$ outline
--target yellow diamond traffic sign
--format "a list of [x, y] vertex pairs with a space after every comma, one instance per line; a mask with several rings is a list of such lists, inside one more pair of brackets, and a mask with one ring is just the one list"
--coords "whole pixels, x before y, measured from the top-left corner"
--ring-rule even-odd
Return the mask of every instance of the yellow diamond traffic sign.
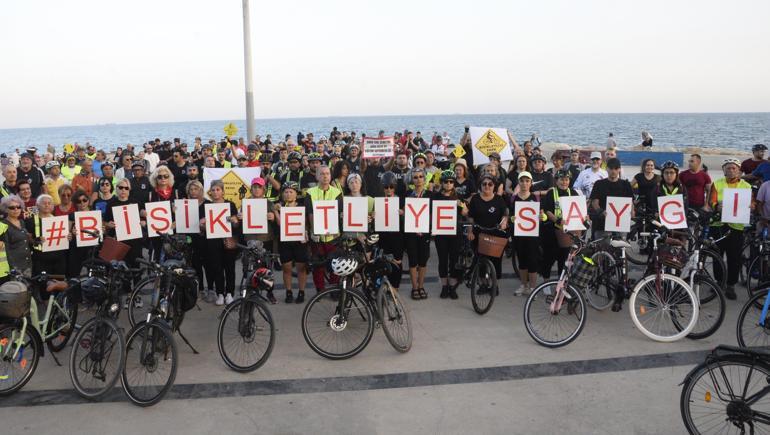
[[453, 153], [458, 159], [463, 157], [466, 153], [463, 147], [463, 146], [458, 144], [455, 148], [453, 152]]
[[496, 133], [492, 129], [488, 129], [479, 139], [474, 145], [474, 147], [487, 156], [494, 152], [500, 153], [508, 144], [507, 141], [503, 139]]
[[229, 137], [231, 137], [237, 134], [238, 130], [237, 126], [233, 123], [231, 122], [226, 125], [223, 130], [225, 134]]

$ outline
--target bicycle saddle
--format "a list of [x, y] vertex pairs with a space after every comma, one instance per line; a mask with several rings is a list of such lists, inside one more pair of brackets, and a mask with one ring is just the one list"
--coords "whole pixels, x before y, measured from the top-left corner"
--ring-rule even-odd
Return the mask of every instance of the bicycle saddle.
[[614, 248], [624, 248], [629, 249], [632, 247], [631, 244], [624, 240], [620, 239], [616, 240], [611, 240], [610, 245]]
[[48, 281], [46, 285], [46, 292], [51, 293], [66, 290], [69, 286], [67, 282], [65, 281], [55, 280], [51, 280], [53, 281]]

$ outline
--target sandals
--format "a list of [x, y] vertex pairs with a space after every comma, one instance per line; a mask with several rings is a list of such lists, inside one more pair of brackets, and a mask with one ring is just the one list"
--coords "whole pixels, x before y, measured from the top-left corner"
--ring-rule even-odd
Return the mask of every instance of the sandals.
[[422, 296], [419, 290], [420, 289], [412, 289], [411, 294], [411, 298], [414, 300], [418, 300], [422, 299]]
[[418, 289], [420, 296], [421, 299], [427, 299], [428, 297], [428, 295], [424, 288], [419, 288], [421, 289]]

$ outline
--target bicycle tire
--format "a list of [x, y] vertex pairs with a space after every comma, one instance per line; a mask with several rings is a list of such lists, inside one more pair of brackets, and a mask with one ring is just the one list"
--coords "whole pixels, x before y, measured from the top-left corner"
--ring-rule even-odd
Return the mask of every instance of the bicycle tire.
[[[14, 332], [21, 329], [16, 325], [0, 325], [0, 397], [12, 395], [26, 385], [34, 374], [39, 364], [39, 360], [42, 353], [42, 340], [36, 330], [29, 323], [25, 331], [18, 354], [16, 351], [19, 347], [18, 340], [11, 339]], [[17, 365], [22, 371], [18, 376], [14, 374]]]
[[474, 310], [477, 314], [482, 315], [486, 314], [491, 308], [494, 302], [498, 288], [495, 268], [491, 261], [485, 257], [480, 257], [474, 270], [471, 282], [471, 299]]
[[[253, 371], [261, 367], [267, 361], [271, 354], [275, 343], [275, 327], [271, 312], [266, 304], [259, 299], [250, 297], [245, 299], [237, 299], [225, 307], [221, 316], [217, 333], [217, 342], [220, 355], [226, 365], [236, 372], [244, 373]], [[255, 321], [260, 318], [266, 322], [269, 328], [267, 344], [263, 352], [259, 352], [255, 362], [249, 361], [245, 363], [236, 360], [236, 356], [226, 349], [227, 341], [228, 321], [235, 321], [233, 339], [252, 343], [258, 341], [254, 338], [260, 330], [260, 326], [256, 322], [241, 326], [241, 318], [244, 314], [253, 315], [255, 310], [259, 314], [254, 316]], [[247, 302], [252, 305], [248, 308], [242, 305]]]
[[614, 302], [614, 293], [613, 286], [620, 285], [620, 272], [616, 265], [617, 262], [611, 253], [604, 250], [601, 250], [594, 253], [591, 258], [597, 267], [597, 273], [588, 288], [583, 289], [585, 299], [589, 306], [598, 311], [603, 311], [611, 307]]
[[[121, 376], [121, 381], [124, 391], [131, 402], [142, 407], [152, 406], [162, 400], [174, 384], [178, 366], [178, 349], [172, 334], [162, 320], [156, 319], [149, 323], [145, 322], [139, 323], [129, 331], [126, 341], [126, 359]], [[142, 371], [155, 374], [160, 366], [160, 353], [165, 361], [170, 360], [169, 372], [167, 377], [157, 379], [161, 382], [141, 387], [133, 382], [135, 378], [134, 373], [138, 377]], [[131, 355], [133, 349], [138, 349], [139, 355]], [[151, 348], [148, 356], [146, 353], [148, 344]], [[149, 344], [145, 341], [145, 334], [150, 341]], [[149, 393], [144, 396], [145, 390]], [[159, 337], [161, 341], [156, 341]], [[134, 362], [138, 362], [135, 367]]]
[[[363, 296], [352, 290], [345, 290], [345, 305], [342, 305], [341, 298], [343, 291], [340, 287], [333, 287], [326, 291], [314, 295], [308, 302], [303, 311], [302, 318], [302, 331], [305, 341], [314, 352], [327, 359], [338, 360], [351, 358], [362, 351], [368, 344], [372, 337], [374, 330], [374, 317], [368, 304]], [[342, 351], [326, 350], [318, 338], [311, 337], [312, 333], [316, 331], [329, 333], [330, 330], [334, 339], [338, 338], [338, 334], [355, 328], [348, 328], [350, 321], [346, 320], [342, 325], [335, 322], [340, 316], [339, 311], [353, 314], [354, 318], [361, 316], [364, 330], [363, 335], [349, 349]], [[361, 328], [357, 324], [355, 329]]]
[[[661, 277], [661, 287], [666, 287], [661, 291], [668, 293], [663, 301], [655, 288], [656, 275], [650, 275], [643, 278], [638, 282], [632, 291], [629, 301], [629, 310], [633, 323], [641, 333], [653, 340], [661, 342], [671, 342], [676, 341], [688, 335], [697, 324], [699, 303], [689, 285], [679, 277], [663, 273]], [[653, 332], [651, 327], [643, 325], [649, 321], [657, 319], [663, 320], [661, 327], [668, 327], [670, 322], [671, 331], [664, 330]], [[673, 310], [670, 306], [674, 307], [679, 315], [688, 315], [687, 320], [683, 322], [671, 320], [678, 314], [672, 314]], [[647, 316], [647, 311], [654, 312], [659, 305], [666, 312], [660, 316], [653, 314]], [[674, 284], [683, 290], [679, 291], [675, 288], [671, 289]], [[668, 320], [662, 318], [668, 315]], [[652, 288], [648, 287], [652, 282]]]
[[[147, 314], [151, 312], [153, 308], [157, 303], [154, 299], [156, 280], [160, 279], [156, 277], [146, 277], [133, 286], [131, 291], [127, 310], [129, 322], [132, 328], [142, 321], [147, 321]], [[137, 298], [141, 299], [143, 304], [142, 308], [136, 307], [134, 302]]]
[[54, 296], [57, 302], [63, 311], [55, 308], [52, 311], [47, 326], [46, 336], [51, 335], [56, 329], [65, 328], [55, 337], [51, 337], [46, 340], [46, 345], [50, 352], [55, 353], [59, 352], [65, 348], [75, 330], [78, 314], [78, 304], [74, 302], [70, 302], [65, 294], [61, 293]]
[[763, 290], [759, 284], [770, 281], [770, 252], [766, 251], [756, 257], [752, 260], [747, 273], [747, 283], [746, 285], [749, 297], [751, 297], [759, 290]]
[[694, 284], [699, 287], [698, 291], [693, 290], [699, 300], [699, 307], [697, 321], [695, 326], [687, 336], [690, 339], [701, 339], [706, 338], [714, 334], [719, 328], [724, 320], [726, 308], [726, 299], [721, 289], [711, 277], [706, 275], [696, 274], [694, 280]]
[[[559, 280], [549, 280], [536, 287], [529, 296], [524, 306], [524, 321], [527, 332], [535, 342], [545, 347], [554, 348], [565, 346], [575, 340], [581, 333], [585, 325], [587, 312], [585, 300], [581, 292], [571, 286], [567, 285], [566, 290], [568, 299], [557, 313], [552, 313], [549, 306], [553, 300]], [[569, 320], [574, 316], [578, 322], [572, 322], [572, 325], [565, 328], [566, 333], [563, 338], [555, 339], [548, 337], [554, 330], [553, 323]], [[537, 317], [542, 317], [549, 326], [544, 328], [545, 332], [539, 332]], [[536, 315], [537, 306], [541, 307], [541, 315]], [[566, 310], [567, 315], [563, 315], [562, 310]]]
[[395, 350], [401, 353], [406, 353], [411, 349], [413, 338], [413, 334], [412, 327], [407, 310], [398, 294], [394, 291], [386, 278], [384, 278], [377, 295], [377, 308], [383, 331], [388, 341]]
[[[85, 323], [75, 336], [70, 357], [69, 371], [71, 380], [76, 391], [80, 396], [90, 400], [97, 399], [110, 391], [120, 377], [124, 367], [126, 347], [124, 338], [116, 323], [111, 319], [96, 316]], [[94, 341], [99, 344], [99, 340], [93, 340], [94, 331], [99, 327], [106, 328], [110, 338], [114, 337], [118, 342], [110, 346], [108, 359], [114, 350], [118, 349], [117, 366], [113, 375], [104, 378], [98, 386], [90, 390], [83, 385], [86, 379], [85, 374], [80, 374], [81, 371], [90, 375], [94, 367], [85, 367], [90, 362], [95, 362], [103, 360], [103, 356], [90, 354]], [[78, 358], [81, 349], [86, 353], [85, 357]]]
[[765, 327], [759, 324], [765, 300], [770, 292], [770, 289], [763, 292], [757, 292], [745, 303], [740, 311], [736, 327], [736, 332], [738, 345], [742, 347], [765, 347], [770, 346], [770, 321], [766, 321]]
[[[707, 248], [700, 251], [700, 260], [704, 266], [704, 270], [717, 284], [720, 288], [725, 289], [727, 278], [727, 267], [725, 261], [719, 252]], [[709, 258], [711, 262], [709, 268]], [[720, 279], [715, 278], [720, 275]]]
[[[724, 433], [736, 428], [733, 422], [728, 419], [726, 397], [727, 392], [724, 386], [730, 382], [725, 374], [730, 373], [729, 378], [741, 380], [740, 371], [753, 371], [752, 377], [764, 379], [770, 375], [770, 366], [760, 360], [756, 360], [744, 355], [733, 354], [721, 356], [702, 363], [695, 367], [688, 375], [683, 383], [682, 392], [680, 396], [680, 410], [684, 426], [690, 434], [695, 435], [710, 433]], [[745, 398], [759, 391], [748, 391], [748, 383], [745, 388], [739, 385], [730, 386], [730, 390], [745, 393]], [[770, 397], [766, 396], [761, 400], [765, 408], [770, 410]], [[702, 426], [707, 426], [715, 432], [703, 432], [708, 428]]]

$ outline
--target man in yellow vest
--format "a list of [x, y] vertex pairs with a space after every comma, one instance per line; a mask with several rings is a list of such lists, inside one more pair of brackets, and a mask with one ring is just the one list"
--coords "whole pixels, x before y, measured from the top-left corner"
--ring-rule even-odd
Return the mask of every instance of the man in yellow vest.
[[61, 169], [61, 175], [66, 179], [71, 182], [73, 178], [81, 172], [82, 168], [76, 164], [76, 157], [73, 155], [68, 155], [66, 159], [66, 164]]
[[[342, 192], [338, 189], [331, 185], [331, 175], [329, 167], [324, 165], [318, 167], [316, 177], [318, 181], [318, 185], [307, 190], [305, 201], [308, 224], [308, 231], [310, 235], [311, 242], [311, 251], [314, 256], [318, 258], [327, 258], [332, 251], [336, 248], [332, 242], [340, 234], [319, 236], [313, 234], [313, 202], [323, 200], [338, 200], [338, 210], [342, 210]], [[313, 281], [317, 291], [321, 292], [325, 290], [324, 270], [320, 267], [316, 267], [313, 271]], [[335, 283], [339, 280], [334, 274], [330, 278], [331, 283]], [[332, 217], [338, 219], [339, 215]]]
[[[728, 299], [735, 300], [736, 296], [734, 288], [738, 281], [741, 262], [741, 254], [743, 239], [743, 229], [745, 225], [732, 223], [726, 224], [714, 221], [711, 225], [711, 235], [716, 239], [726, 236], [717, 244], [722, 253], [726, 255], [727, 275], [725, 295]], [[722, 208], [723, 194], [725, 188], [738, 188], [751, 190], [751, 185], [740, 177], [741, 173], [740, 167], [741, 163], [737, 158], [727, 158], [722, 165], [724, 177], [716, 180], [711, 187], [709, 203], [715, 211], [721, 212]], [[716, 275], [717, 282], [722, 278]]]

